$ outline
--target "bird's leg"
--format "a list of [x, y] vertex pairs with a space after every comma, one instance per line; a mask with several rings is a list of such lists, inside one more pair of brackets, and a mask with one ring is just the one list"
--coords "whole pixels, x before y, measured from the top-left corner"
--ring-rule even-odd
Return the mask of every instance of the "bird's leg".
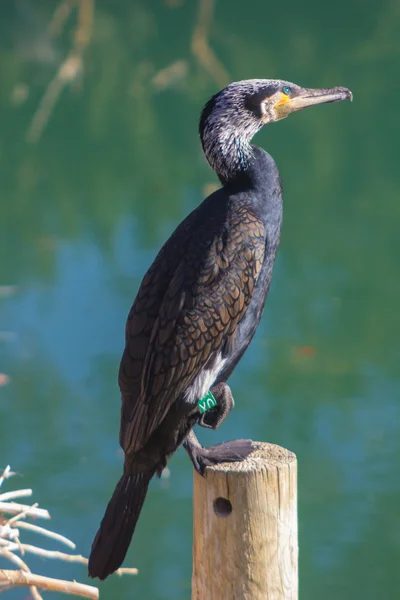
[[217, 429], [234, 407], [234, 401], [230, 387], [225, 383], [221, 382], [210, 389], [217, 402], [217, 406], [202, 414], [198, 423], [202, 427], [213, 429]]
[[204, 452], [205, 448], [201, 445], [192, 429], [189, 433], [186, 438], [187, 439], [183, 442], [183, 446], [188, 454], [190, 459], [191, 460], [196, 471], [198, 471], [202, 475], [204, 474], [204, 470], [207, 465], [204, 464]]
[[225, 442], [224, 443], [208, 447], [203, 447], [198, 440], [193, 430], [190, 430], [183, 445], [191, 460], [196, 471], [203, 476], [207, 466], [210, 466], [225, 462], [236, 462], [244, 460], [255, 449], [252, 444], [252, 441], [248, 439], [242, 439]]

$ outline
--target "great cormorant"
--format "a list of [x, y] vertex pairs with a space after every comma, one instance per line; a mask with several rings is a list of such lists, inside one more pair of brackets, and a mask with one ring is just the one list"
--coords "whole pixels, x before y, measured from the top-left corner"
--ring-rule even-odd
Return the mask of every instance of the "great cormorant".
[[[342, 87], [327, 89], [307, 89], [286, 81], [274, 80], [248, 80], [230, 84], [208, 101], [201, 115], [199, 130], [204, 154], [223, 186], [211, 195], [182, 222], [161, 249], [144, 278], [128, 317], [126, 328], [126, 344], [120, 365], [119, 378], [122, 400], [120, 442], [125, 454], [124, 471], [111, 499], [93, 543], [89, 560], [89, 576], [104, 579], [121, 565], [128, 548], [152, 477], [161, 474], [169, 457], [183, 444], [197, 470], [202, 473], [207, 465], [243, 459], [252, 451], [251, 440], [237, 440], [205, 448], [200, 445], [193, 431], [195, 424], [216, 429], [234, 406], [232, 394], [226, 382], [248, 346], [260, 321], [271, 280], [274, 261], [279, 242], [282, 216], [282, 196], [279, 172], [273, 158], [262, 149], [251, 145], [252, 137], [264, 126], [309, 106], [352, 98], [350, 90]], [[201, 412], [205, 397], [218, 405], [206, 412]]]

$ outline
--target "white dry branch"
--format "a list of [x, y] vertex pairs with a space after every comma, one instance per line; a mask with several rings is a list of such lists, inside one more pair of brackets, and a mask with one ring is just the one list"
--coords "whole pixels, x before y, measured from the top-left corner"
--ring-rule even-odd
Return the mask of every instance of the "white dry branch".
[[[20, 530], [28, 530], [57, 541], [72, 549], [76, 548], [75, 544], [67, 538], [46, 528], [26, 522], [24, 518], [28, 517], [50, 519], [50, 515], [47, 510], [38, 507], [37, 503], [30, 506], [13, 502], [15, 499], [28, 497], [32, 495], [32, 489], [23, 489], [0, 493], [0, 556], [14, 564], [18, 568], [9, 570], [0, 569], [0, 594], [4, 591], [22, 586], [29, 588], [33, 600], [42, 600], [42, 596], [37, 589], [54, 591], [96, 600], [99, 596], [98, 588], [76, 582], [65, 581], [32, 573], [25, 561], [17, 555], [34, 554], [42, 557], [61, 560], [65, 562], [73, 562], [87, 565], [88, 561], [84, 556], [49, 550], [20, 541]], [[0, 488], [5, 480], [15, 474], [8, 465], [0, 477]], [[121, 568], [116, 571], [117, 575], [128, 574], [137, 574], [137, 568]], [[13, 515], [8, 518], [4, 515]]]

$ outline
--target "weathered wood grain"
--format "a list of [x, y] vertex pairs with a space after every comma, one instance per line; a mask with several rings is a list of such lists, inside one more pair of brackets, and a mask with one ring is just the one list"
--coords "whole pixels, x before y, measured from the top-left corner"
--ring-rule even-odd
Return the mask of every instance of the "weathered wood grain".
[[238, 463], [227, 463], [206, 469], [206, 479], [194, 472], [194, 522], [192, 600], [298, 600], [298, 541], [297, 518], [297, 460], [293, 453], [276, 445], [264, 443], [255, 443], [255, 450], [246, 461]]

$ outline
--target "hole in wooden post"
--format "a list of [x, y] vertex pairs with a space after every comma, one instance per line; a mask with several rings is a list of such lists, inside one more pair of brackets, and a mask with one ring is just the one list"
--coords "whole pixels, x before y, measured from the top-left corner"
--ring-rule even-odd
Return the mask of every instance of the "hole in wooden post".
[[214, 511], [217, 516], [222, 517], [227, 517], [231, 514], [232, 510], [232, 506], [231, 502], [227, 499], [222, 497], [219, 497], [214, 500], [213, 505]]

